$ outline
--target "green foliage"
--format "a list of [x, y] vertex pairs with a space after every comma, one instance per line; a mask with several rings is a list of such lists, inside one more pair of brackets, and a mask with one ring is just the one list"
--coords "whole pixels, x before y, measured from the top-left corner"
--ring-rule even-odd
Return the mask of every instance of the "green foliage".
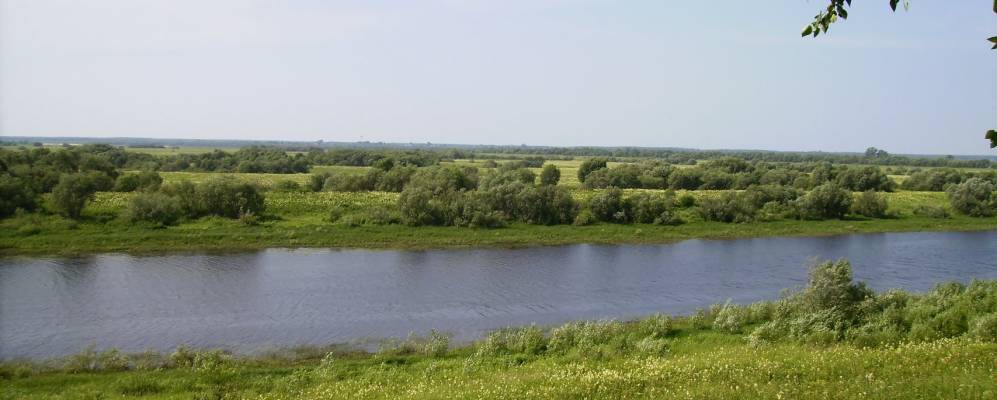
[[627, 223], [629, 219], [628, 215], [630, 211], [628, 205], [623, 198], [623, 193], [621, 189], [614, 187], [610, 187], [597, 193], [588, 199], [587, 208], [597, 220], [607, 222]]
[[699, 203], [698, 210], [701, 217], [705, 220], [710, 221], [743, 223], [752, 221], [756, 218], [757, 208], [750, 197], [744, 193], [726, 192], [718, 197], [709, 197], [701, 199]]
[[557, 185], [560, 180], [561, 174], [560, 169], [558, 169], [556, 165], [548, 164], [543, 167], [540, 176], [541, 185]]
[[627, 199], [632, 216], [631, 218], [632, 222], [639, 223], [665, 225], [677, 225], [683, 222], [676, 209], [675, 204], [674, 193], [670, 192], [663, 194], [654, 194], [642, 192], [634, 195]]
[[36, 206], [36, 196], [30, 186], [18, 178], [3, 174], [0, 174], [0, 218], [4, 218], [13, 215], [17, 209], [29, 211], [33, 210]]
[[115, 182], [113, 190], [117, 192], [131, 192], [141, 190], [149, 190], [154, 191], [159, 189], [164, 179], [156, 171], [143, 171], [136, 174], [124, 174], [119, 176]]
[[984, 217], [993, 215], [995, 207], [995, 197], [993, 194], [995, 187], [993, 183], [977, 178], [972, 178], [960, 184], [950, 186], [947, 191], [949, 200], [953, 208], [964, 214], [976, 217]]
[[858, 168], [854, 167], [846, 168], [838, 172], [835, 178], [835, 183], [840, 187], [852, 191], [860, 191], [862, 192], [871, 190], [876, 191], [893, 191], [895, 184], [879, 167], [871, 166]]
[[883, 218], [887, 216], [887, 211], [888, 205], [885, 197], [872, 190], [868, 190], [854, 197], [851, 208], [852, 212], [859, 215], [872, 218]]
[[825, 219], [843, 218], [850, 208], [852, 201], [852, 193], [840, 187], [833, 183], [827, 183], [816, 187], [805, 195], [793, 202], [796, 214], [801, 219], [812, 219], [816, 220]]
[[230, 218], [238, 218], [246, 213], [260, 214], [265, 211], [264, 195], [256, 185], [223, 178], [209, 181], [197, 187], [197, 196], [201, 207], [200, 212], [205, 215], [215, 215]]
[[577, 174], [578, 180], [583, 183], [584, 183], [589, 175], [595, 171], [598, 170], [607, 168], [607, 160], [603, 158], [591, 158], [583, 161], [579, 167]]
[[140, 193], [133, 197], [125, 215], [127, 220], [135, 222], [140, 221], [150, 222], [162, 225], [173, 225], [182, 217], [182, 213], [180, 203], [176, 198], [160, 192], [148, 192], [146, 193]]
[[66, 174], [61, 177], [58, 184], [53, 188], [51, 198], [51, 203], [53, 210], [62, 215], [69, 218], [76, 219], [80, 218], [83, 209], [86, 203], [93, 199], [94, 195], [98, 190], [100, 176], [106, 177], [106, 175], [90, 173], [77, 173], [75, 174]]

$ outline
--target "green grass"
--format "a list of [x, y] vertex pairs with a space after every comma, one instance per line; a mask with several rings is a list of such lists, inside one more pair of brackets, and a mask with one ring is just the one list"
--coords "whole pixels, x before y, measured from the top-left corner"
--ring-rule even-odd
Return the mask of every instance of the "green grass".
[[738, 335], [678, 326], [678, 331], [662, 341], [668, 345], [665, 353], [585, 351], [551, 355], [483, 354], [468, 346], [433, 356], [412, 352], [390, 351], [374, 355], [341, 353], [323, 359], [235, 359], [216, 365], [114, 372], [33, 371], [31, 366], [10, 364], [6, 378], [0, 378], [0, 399], [200, 399], [225, 398], [278, 399], [552, 399], [562, 398], [731, 399], [737, 398], [810, 399], [993, 398], [997, 391], [993, 374], [997, 364], [997, 344], [962, 338], [870, 348], [842, 344], [821, 346], [791, 343], [752, 345]]

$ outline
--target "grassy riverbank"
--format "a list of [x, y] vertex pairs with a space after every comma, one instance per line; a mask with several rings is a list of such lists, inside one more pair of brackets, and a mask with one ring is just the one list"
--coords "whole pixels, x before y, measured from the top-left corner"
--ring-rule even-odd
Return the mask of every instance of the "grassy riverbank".
[[342, 348], [288, 350], [249, 358], [235, 358], [218, 351], [195, 352], [181, 348], [167, 356], [153, 353], [126, 356], [114, 351], [81, 353], [63, 360], [38, 363], [20, 362], [0, 363], [0, 399], [104, 399], [131, 398], [178, 399], [287, 399], [588, 398], [803, 398], [870, 399], [927, 398], [991, 399], [997, 391], [997, 381], [991, 379], [997, 366], [997, 281], [975, 282], [971, 285], [945, 284], [922, 296], [895, 291], [876, 295], [851, 282], [848, 263], [828, 263], [816, 268], [808, 287], [782, 300], [745, 306], [719, 305], [685, 318], [654, 316], [631, 322], [577, 322], [550, 329], [526, 327], [496, 331], [476, 343], [453, 348], [446, 336], [434, 333], [384, 345], [376, 354]]
[[696, 222], [678, 226], [599, 224], [588, 226], [542, 226], [517, 223], [501, 229], [482, 229], [443, 227], [410, 227], [402, 225], [363, 225], [354, 227], [296, 220], [269, 221], [257, 226], [245, 226], [233, 220], [213, 218], [173, 227], [154, 228], [121, 224], [89, 222], [75, 223], [55, 217], [39, 217], [34, 223], [13, 219], [0, 223], [0, 254], [10, 255], [47, 254], [80, 254], [117, 251], [139, 253], [206, 250], [247, 250], [274, 247], [325, 247], [418, 249], [496, 246], [534, 246], [582, 243], [613, 244], [633, 244], [664, 243], [689, 239], [724, 239], [777, 236], [805, 236], [863, 233], [921, 231], [965, 231], [997, 229], [997, 218], [973, 218], [959, 217], [947, 219], [907, 218], [873, 220], [781, 221], [734, 224], [711, 222]]

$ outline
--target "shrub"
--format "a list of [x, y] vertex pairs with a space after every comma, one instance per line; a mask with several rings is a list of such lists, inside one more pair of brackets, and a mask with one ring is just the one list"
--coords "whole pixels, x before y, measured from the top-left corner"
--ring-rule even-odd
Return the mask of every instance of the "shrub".
[[557, 185], [559, 182], [561, 174], [560, 170], [555, 165], [551, 164], [546, 164], [543, 168], [540, 175], [541, 185]]
[[586, 160], [582, 162], [578, 169], [577, 176], [580, 182], [584, 183], [589, 175], [594, 171], [607, 168], [607, 160], [603, 158], [592, 158]]
[[141, 221], [150, 222], [162, 225], [173, 225], [180, 219], [182, 215], [180, 203], [176, 198], [160, 192], [149, 192], [147, 193], [139, 193], [133, 197], [126, 211], [126, 219], [133, 222]]
[[588, 201], [588, 209], [598, 221], [626, 223], [628, 220], [628, 214], [627, 205], [624, 201], [622, 195], [622, 190], [616, 187], [612, 187], [594, 194]]
[[638, 321], [637, 324], [637, 328], [641, 335], [653, 338], [662, 339], [668, 337], [675, 331], [670, 316], [659, 314], [655, 314]]
[[675, 210], [675, 203], [673, 194], [669, 193], [664, 195], [645, 193], [637, 193], [628, 199], [632, 213], [632, 221], [638, 223], [651, 223], [663, 225], [674, 225], [681, 224], [682, 220], [677, 214]]
[[424, 225], [443, 225], [445, 221], [445, 204], [429, 189], [418, 186], [410, 186], [401, 192], [398, 202], [403, 221], [407, 224], [415, 226]]
[[119, 176], [115, 182], [113, 190], [117, 192], [131, 192], [139, 190], [158, 190], [163, 182], [163, 178], [156, 171], [144, 171], [137, 174], [126, 174]]
[[696, 197], [689, 193], [684, 193], [678, 197], [677, 202], [678, 206], [684, 208], [688, 208], [696, 206], [697, 202]]
[[215, 215], [230, 218], [238, 218], [245, 213], [260, 214], [265, 210], [264, 196], [257, 186], [249, 183], [244, 183], [228, 178], [218, 178], [197, 186], [197, 196], [203, 215]]
[[325, 183], [332, 174], [328, 172], [323, 173], [310, 175], [309, 180], [308, 187], [311, 191], [316, 192], [322, 191], [324, 187]]
[[972, 178], [960, 184], [950, 186], [947, 192], [949, 200], [954, 209], [964, 214], [976, 217], [984, 217], [992, 215], [995, 207], [993, 198], [994, 186], [991, 182], [978, 178]]
[[376, 190], [380, 191], [397, 192], [401, 192], [411, 179], [412, 175], [417, 171], [414, 167], [399, 166], [395, 166], [383, 174], [376, 185]]
[[981, 340], [993, 342], [997, 341], [997, 312], [993, 312], [977, 318], [973, 321], [972, 327], [969, 331], [970, 335]]
[[798, 199], [794, 203], [795, 212], [800, 219], [820, 219], [843, 218], [850, 208], [852, 200], [852, 194], [848, 191], [843, 189], [832, 183], [827, 183], [816, 187], [804, 196]]
[[702, 185], [703, 171], [698, 168], [681, 168], [675, 170], [669, 175], [668, 180], [669, 188], [676, 190], [684, 189], [687, 190], [697, 190]]
[[848, 167], [838, 173], [835, 180], [838, 186], [853, 191], [892, 191], [896, 185], [878, 166], [868, 166], [859, 168], [853, 167]]
[[94, 195], [97, 190], [97, 183], [92, 174], [86, 174], [78, 173], [76, 174], [66, 174], [61, 176], [58, 184], [53, 188], [51, 199], [53, 209], [58, 213], [69, 218], [78, 219], [81, 215], [82, 210], [87, 202], [93, 199]]
[[750, 322], [749, 318], [749, 314], [746, 309], [740, 306], [730, 304], [729, 300], [724, 306], [719, 309], [713, 321], [713, 328], [720, 331], [731, 333], [739, 333], [743, 327]]
[[522, 189], [516, 196], [516, 217], [528, 223], [550, 225], [568, 223], [574, 220], [578, 212], [579, 207], [569, 191], [565, 188], [548, 185], [537, 187], [530, 186]]
[[656, 339], [649, 336], [638, 341], [634, 345], [634, 349], [636, 353], [652, 356], [662, 356], [667, 354], [669, 349], [668, 341], [663, 339]]
[[431, 330], [429, 335], [423, 348], [423, 352], [426, 356], [433, 357], [441, 357], [449, 350], [450, 337], [435, 330]]
[[6, 175], [0, 175], [0, 219], [13, 215], [18, 208], [29, 211], [34, 209], [36, 205], [35, 194], [31, 188], [25, 182], [20, 179]]
[[586, 208], [581, 210], [573, 221], [573, 225], [580, 226], [590, 225], [598, 221], [596, 217], [590, 210]]
[[699, 213], [702, 218], [708, 221], [729, 222], [739, 222], [737, 223], [749, 222], [755, 219], [757, 209], [747, 197], [742, 194], [731, 192], [726, 192], [718, 197], [708, 197], [701, 200], [699, 206]]
[[859, 215], [872, 218], [884, 218], [887, 214], [887, 201], [885, 197], [872, 190], [868, 190], [855, 197], [851, 207], [852, 212]]

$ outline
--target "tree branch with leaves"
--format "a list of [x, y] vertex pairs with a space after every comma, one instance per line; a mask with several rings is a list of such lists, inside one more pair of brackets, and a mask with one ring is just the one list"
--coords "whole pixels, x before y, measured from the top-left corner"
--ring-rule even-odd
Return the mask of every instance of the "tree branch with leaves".
[[[846, 7], [850, 7], [852, 0], [830, 0], [829, 5], [823, 10], [818, 13], [810, 24], [806, 25], [802, 31], [802, 37], [810, 36], [815, 37], [822, 33], [827, 34], [831, 25], [841, 19], [848, 19], [848, 13]], [[997, 147], [997, 131], [993, 130], [989, 130], [984, 137], [990, 140], [990, 147], [993, 148]], [[900, 0], [889, 0], [889, 6], [895, 12]], [[997, 49], [997, 35], [986, 39], [993, 44], [992, 49]], [[909, 0], [903, 0], [903, 6], [905, 10], [909, 8]], [[993, 8], [993, 12], [997, 14], [997, 0], [994, 0]]]

